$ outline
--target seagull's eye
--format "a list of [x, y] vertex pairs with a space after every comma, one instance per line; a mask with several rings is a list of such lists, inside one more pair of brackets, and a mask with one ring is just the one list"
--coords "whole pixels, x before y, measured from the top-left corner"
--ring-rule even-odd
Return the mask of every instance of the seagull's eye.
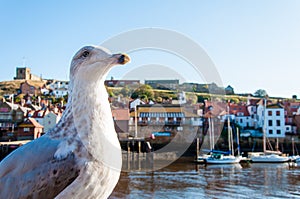
[[89, 55], [89, 51], [85, 51], [82, 53], [82, 57], [87, 57]]

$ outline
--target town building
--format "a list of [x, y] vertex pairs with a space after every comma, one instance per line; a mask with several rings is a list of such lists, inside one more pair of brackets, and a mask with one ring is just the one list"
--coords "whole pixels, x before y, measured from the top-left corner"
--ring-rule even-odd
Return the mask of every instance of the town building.
[[18, 130], [15, 132], [17, 141], [18, 140], [31, 140], [39, 138], [42, 135], [43, 131], [43, 126], [37, 122], [34, 118], [28, 118], [18, 126]]
[[51, 94], [55, 96], [55, 98], [63, 98], [63, 97], [68, 95], [68, 90], [63, 88], [61, 88], [53, 90]]
[[266, 136], [272, 138], [280, 138], [285, 137], [285, 132], [286, 128], [285, 127], [284, 112], [284, 108], [279, 104], [271, 104], [273, 105], [268, 105], [266, 108], [265, 120], [266, 126]]
[[61, 98], [67, 95], [68, 95], [69, 82], [67, 81], [61, 81], [53, 80], [48, 86], [50, 90], [52, 90], [51, 94], [55, 96], [55, 98]]
[[43, 81], [26, 81], [20, 84], [20, 90], [19, 88], [20, 92], [19, 93], [26, 95], [40, 95], [41, 93], [41, 89], [44, 88], [45, 85]]
[[228, 95], [233, 95], [234, 94], [234, 90], [232, 86], [228, 85], [225, 89], [225, 94]]
[[18, 124], [20, 124], [24, 119], [26, 115], [29, 110], [28, 108], [22, 107], [16, 104], [14, 104], [7, 102], [0, 102], [0, 140], [8, 140], [13, 138], [13, 133], [17, 128]]
[[[119, 138], [121, 135], [119, 134], [127, 133], [128, 133], [129, 129], [129, 109], [113, 109], [112, 111], [113, 121], [114, 119], [115, 129], [116, 131], [119, 135]], [[126, 134], [126, 138], [128, 135], [129, 134]]]
[[117, 87], [132, 86], [139, 86], [140, 84], [140, 80], [116, 80], [113, 79], [109, 80], [105, 80], [104, 84], [106, 85], [104, 86], [111, 87]]
[[42, 81], [42, 78], [31, 73], [31, 69], [27, 67], [17, 67], [16, 70], [16, 77], [13, 79], [18, 80], [27, 80]]
[[283, 105], [285, 110], [285, 122], [288, 127], [289, 125], [289, 128], [287, 132], [289, 134], [295, 135], [295, 134], [299, 133], [300, 121], [300, 102], [286, 101], [282, 103], [284, 104]]
[[229, 105], [230, 115], [235, 115], [235, 120], [241, 127], [246, 128], [254, 128], [256, 124], [256, 122], [255, 115], [250, 115], [248, 111], [248, 107], [244, 104], [231, 104]]
[[183, 139], [188, 138], [191, 134], [195, 133], [202, 124], [202, 120], [195, 112], [194, 107], [186, 107], [174, 104], [142, 104], [136, 106], [136, 112], [134, 111], [130, 113], [129, 131], [132, 136], [149, 138], [152, 134], [159, 135], [169, 135], [169, 137], [173, 137], [177, 135], [181, 136]]
[[62, 114], [59, 112], [56, 113], [52, 111], [51, 111], [47, 113], [44, 117], [42, 125], [44, 126], [44, 133], [47, 133], [50, 129], [54, 128], [61, 118]]
[[134, 100], [129, 103], [130, 112], [134, 111], [138, 105], [145, 104], [147, 103], [142, 100], [138, 98]]
[[258, 131], [262, 133], [264, 129], [266, 132], [266, 137], [271, 138], [281, 138], [285, 137], [286, 133], [291, 133], [293, 129], [291, 125], [287, 124], [285, 118], [286, 112], [284, 108], [281, 104], [277, 103], [273, 104], [270, 102], [266, 106], [263, 99], [256, 99], [250, 101], [249, 99], [247, 103], [233, 104], [229, 104], [230, 111], [229, 113], [234, 119], [237, 124], [244, 129], [250, 129]]

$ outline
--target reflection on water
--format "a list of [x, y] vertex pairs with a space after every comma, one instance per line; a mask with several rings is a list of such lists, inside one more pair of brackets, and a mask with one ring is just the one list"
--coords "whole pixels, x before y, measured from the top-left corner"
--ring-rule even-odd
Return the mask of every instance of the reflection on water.
[[300, 198], [300, 167], [290, 168], [288, 164], [262, 164], [258, 163], [254, 164], [218, 165], [207, 165], [195, 164], [189, 160], [184, 159], [170, 165], [160, 170], [152, 172], [122, 172], [119, 182], [110, 198], [199, 198], [260, 198], [264, 197], [273, 198]]

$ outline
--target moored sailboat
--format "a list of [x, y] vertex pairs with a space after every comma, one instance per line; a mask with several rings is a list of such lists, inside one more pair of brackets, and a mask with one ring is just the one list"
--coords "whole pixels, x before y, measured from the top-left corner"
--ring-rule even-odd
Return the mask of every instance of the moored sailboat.
[[250, 160], [254, 163], [281, 163], [288, 162], [290, 159], [287, 157], [281, 155], [283, 154], [279, 151], [272, 151], [266, 150], [266, 111], [266, 99], [264, 99], [264, 115], [263, 134], [263, 152], [257, 153], [252, 153], [252, 155], [250, 158]]
[[[227, 109], [228, 116], [227, 119], [228, 139], [228, 149], [230, 149], [226, 152], [227, 151], [221, 151], [211, 150], [211, 155], [207, 158], [205, 160], [206, 163], [209, 164], [232, 164], [239, 163], [241, 160], [240, 152], [238, 147], [238, 155], [236, 156], [235, 157], [234, 152], [233, 137], [232, 128], [230, 124], [229, 110], [229, 106], [228, 104]], [[237, 133], [237, 139], [239, 135]], [[239, 143], [238, 144], [239, 146]]]

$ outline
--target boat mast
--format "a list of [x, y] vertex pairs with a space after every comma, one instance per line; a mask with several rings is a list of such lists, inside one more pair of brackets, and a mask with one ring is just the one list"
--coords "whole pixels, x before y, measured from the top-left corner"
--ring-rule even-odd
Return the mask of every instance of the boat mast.
[[264, 116], [263, 131], [263, 151], [265, 155], [266, 153], [266, 103], [267, 101], [265, 97], [264, 100]]
[[214, 141], [215, 136], [214, 131], [214, 120], [211, 120], [211, 125], [212, 129], [211, 127], [212, 133], [212, 147], [214, 150], [215, 143], [215, 139]]
[[292, 151], [293, 157], [295, 155], [295, 151], [294, 142], [294, 137], [292, 137]]
[[231, 139], [231, 130], [230, 125], [229, 110], [229, 104], [228, 102], [227, 109], [227, 124], [228, 138], [228, 146], [230, 153], [231, 154], [232, 154]]
[[209, 131], [210, 145], [210, 151], [211, 153], [213, 149], [212, 138], [212, 127], [211, 122], [211, 118], [209, 115], [208, 119]]
[[240, 149], [239, 136], [239, 130], [237, 127], [236, 130], [237, 134], [236, 132], [237, 140], [238, 153], [238, 156], [240, 156]]
[[135, 127], [134, 138], [138, 137], [137, 136], [137, 122], [138, 124], [137, 117], [137, 105], [135, 105], [134, 110], [135, 108], [134, 112], [135, 110]]

